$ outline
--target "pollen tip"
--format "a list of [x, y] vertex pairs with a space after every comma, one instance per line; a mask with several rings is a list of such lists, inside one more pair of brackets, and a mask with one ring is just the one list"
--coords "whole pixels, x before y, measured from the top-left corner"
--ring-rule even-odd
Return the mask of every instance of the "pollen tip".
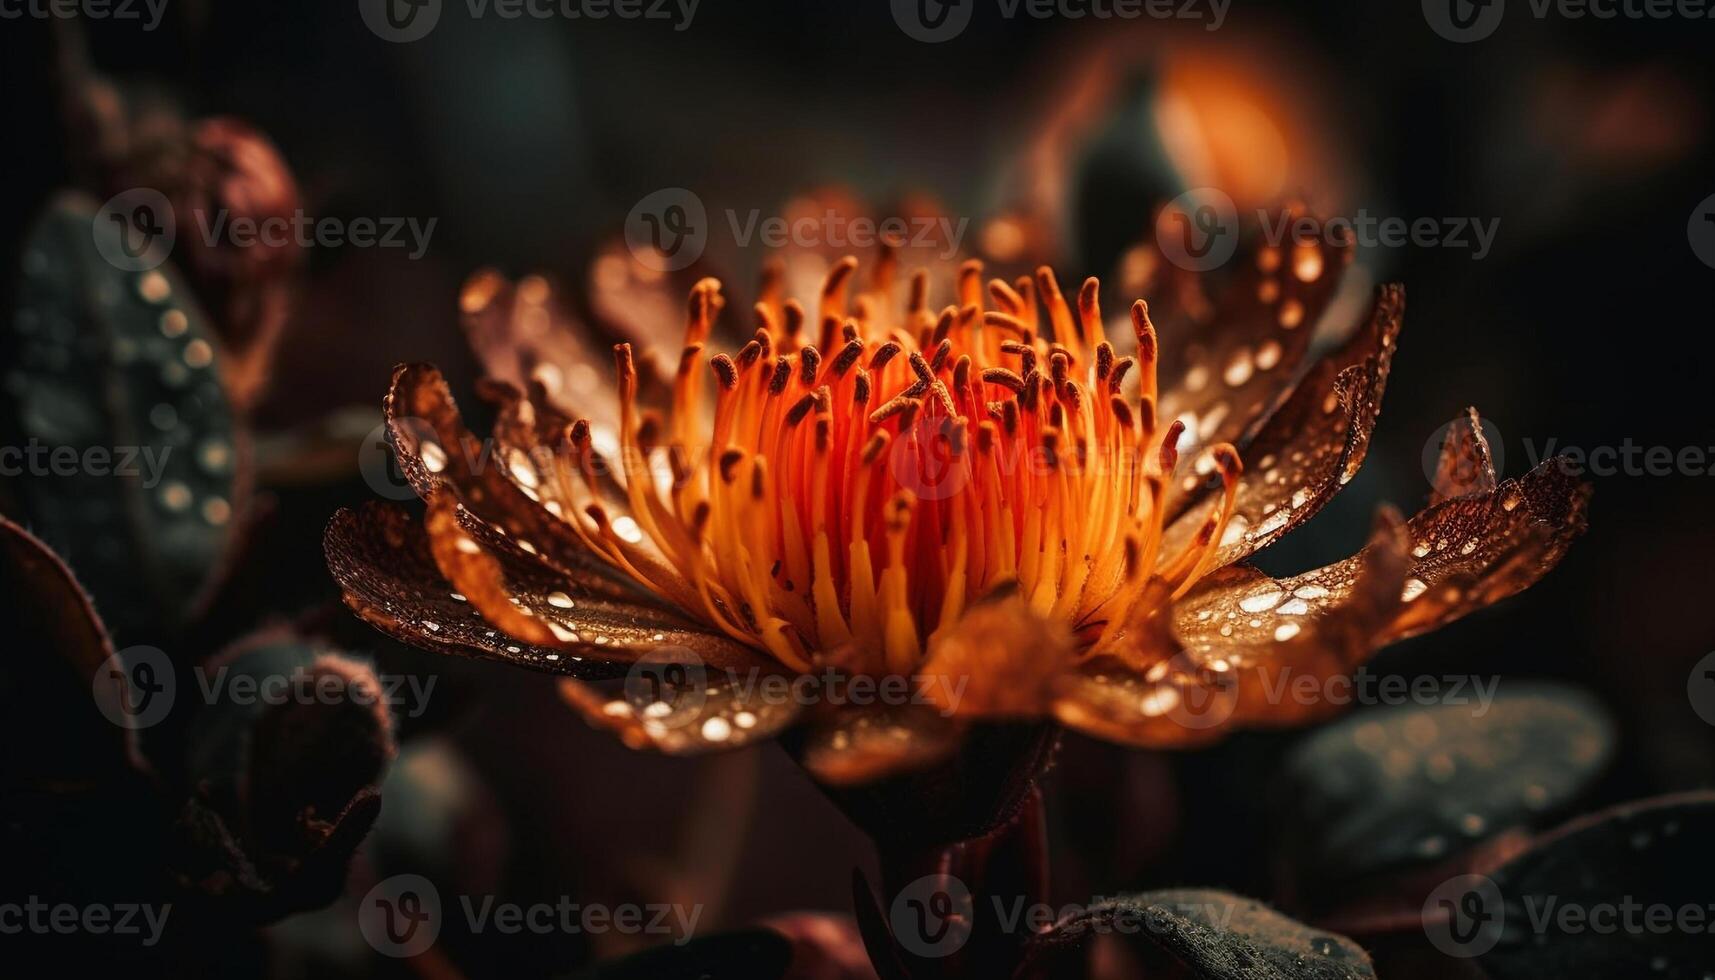
[[945, 364], [951, 353], [952, 347], [951, 340], [943, 338], [939, 342], [930, 361], [930, 369], [932, 373], [938, 374]]
[[1186, 427], [1184, 421], [1176, 418], [1168, 429], [1160, 447], [1159, 459], [1163, 474], [1169, 473], [1176, 467], [1179, 455], [1177, 445], [1180, 438]]
[[711, 367], [722, 387], [728, 390], [735, 389], [738, 385], [738, 371], [731, 357], [723, 353], [715, 356], [710, 362]]
[[743, 459], [745, 455], [743, 451], [737, 448], [728, 448], [721, 453], [718, 462], [719, 473], [723, 481], [730, 485], [736, 477], [736, 468]]
[[893, 437], [885, 430], [877, 430], [866, 443], [861, 454], [861, 462], [865, 465], [871, 464], [883, 453]]
[[854, 338], [849, 340], [834, 360], [831, 367], [832, 372], [836, 378], [843, 378], [857, 362], [861, 356], [864, 346], [861, 340]]
[[788, 356], [783, 356], [775, 360], [768, 387], [768, 395], [777, 397], [784, 393], [790, 381], [793, 365], [792, 359]]
[[1111, 410], [1117, 422], [1121, 427], [1129, 430], [1134, 427], [1135, 421], [1130, 405], [1123, 398], [1116, 395], [1111, 400], [1110, 404]]
[[1220, 471], [1224, 481], [1230, 481], [1238, 478], [1244, 471], [1244, 466], [1238, 452], [1235, 447], [1227, 443], [1223, 443], [1216, 446], [1211, 450], [1215, 464]]
[[1150, 319], [1146, 300], [1138, 299], [1131, 308], [1131, 316], [1134, 332], [1137, 338], [1139, 347], [1138, 358], [1146, 363], [1151, 363], [1157, 358], [1158, 344], [1155, 327]]
[[803, 420], [816, 405], [817, 399], [815, 392], [807, 392], [787, 411], [785, 420], [788, 427], [795, 427]]
[[896, 356], [904, 350], [902, 346], [898, 341], [890, 340], [880, 346], [872, 357], [869, 368], [872, 372], [879, 372]]

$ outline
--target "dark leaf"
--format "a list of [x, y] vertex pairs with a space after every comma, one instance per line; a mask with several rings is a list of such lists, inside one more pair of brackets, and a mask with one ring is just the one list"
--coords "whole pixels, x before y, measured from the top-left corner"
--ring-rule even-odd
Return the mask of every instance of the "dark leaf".
[[1106, 943], [1121, 943], [1137, 956], [1141, 976], [1222, 980], [1356, 980], [1375, 977], [1368, 955], [1351, 940], [1311, 928], [1286, 917], [1253, 900], [1214, 890], [1165, 890], [1101, 903], [1061, 921], [1030, 944], [1016, 977], [1047, 980], [1103, 975], [1092, 971], [1093, 954], [1106, 958], [1113, 954], [1100, 948]]
[[0, 339], [5, 404], [0, 420], [10, 444], [42, 449], [29, 477], [9, 483], [0, 506], [27, 523], [79, 573], [121, 642], [156, 642], [159, 629], [177, 627], [194, 614], [232, 545], [248, 493], [243, 439], [222, 386], [220, 353], [203, 313], [170, 262], [142, 271], [127, 271], [104, 258], [103, 241], [118, 255], [120, 229], [99, 219], [93, 203], [71, 196], [60, 198], [34, 228], [25, 246], [17, 312]]
[[1294, 748], [1284, 768], [1279, 797], [1287, 803], [1283, 848], [1296, 891], [1349, 883], [1353, 879], [1437, 862], [1488, 837], [1522, 826], [1539, 825], [1545, 815], [1564, 811], [1601, 772], [1613, 753], [1613, 728], [1605, 712], [1587, 694], [1554, 685], [1521, 685], [1497, 694], [1490, 705], [1479, 688], [1443, 689], [1444, 704], [1399, 706], [1357, 713], [1309, 736]]
[[11, 652], [0, 666], [0, 766], [7, 776], [7, 796], [40, 780], [44, 785], [97, 778], [130, 768], [130, 742], [127, 729], [102, 717], [95, 688], [105, 684], [117, 696], [123, 682], [107, 673], [113, 648], [104, 627], [72, 573], [49, 548], [19, 526], [0, 517], [0, 615]]
[[1649, 977], [1664, 980], [1698, 980], [1715, 968], [1715, 944], [1710, 938], [1711, 918], [1709, 842], [1715, 833], [1715, 793], [1701, 792], [1659, 798], [1616, 807], [1572, 822], [1489, 874], [1505, 908], [1498, 944], [1479, 959], [1484, 970], [1497, 980], [1556, 980], [1567, 977]]

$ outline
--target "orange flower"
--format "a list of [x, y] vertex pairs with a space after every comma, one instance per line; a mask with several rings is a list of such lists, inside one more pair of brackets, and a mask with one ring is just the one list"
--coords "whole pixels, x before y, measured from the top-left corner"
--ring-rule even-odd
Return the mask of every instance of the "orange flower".
[[[719, 283], [705, 278], [691, 289], [682, 354], [666, 372], [624, 343], [614, 347], [615, 401], [590, 406], [591, 366], [572, 353], [544, 283], [477, 276], [464, 295], [473, 338], [499, 382], [485, 386], [500, 411], [489, 446], [468, 434], [437, 370], [420, 364], [399, 367], [386, 406], [394, 447], [428, 511], [420, 526], [397, 507], [339, 513], [326, 536], [329, 560], [353, 610], [403, 640], [564, 674], [569, 702], [634, 745], [681, 753], [748, 744], [806, 720], [799, 755], [824, 782], [852, 784], [946, 759], [973, 722], [1050, 721], [1131, 746], [1196, 744], [1236, 727], [1301, 723], [1327, 707], [1280, 696], [1283, 677], [1347, 675], [1378, 646], [1437, 627], [1536, 582], [1583, 528], [1587, 489], [1554, 460], [1518, 480], [1497, 483], [1474, 413], [1449, 438], [1432, 506], [1407, 522], [1384, 508], [1365, 548], [1349, 560], [1283, 580], [1240, 563], [1310, 518], [1359, 470], [1378, 414], [1404, 309], [1401, 287], [1379, 288], [1365, 323], [1323, 358], [1311, 360], [1311, 331], [1333, 299], [1349, 248], [1258, 249], [1212, 299], [1197, 345], [1175, 354], [1161, 348], [1148, 305], [1139, 300], [1117, 324], [1103, 317], [1094, 278], [1068, 298], [1048, 267], [1015, 281], [989, 280], [969, 261], [947, 285], [920, 273], [900, 283], [889, 252], [865, 278], [852, 257], [834, 264], [807, 306], [782, 296], [778, 276], [767, 278], [754, 309], [755, 336], [734, 353], [714, 353], [708, 341], [725, 304]], [[697, 671], [692, 707], [607, 696], [585, 682], [642, 660], [686, 662]], [[805, 698], [804, 688], [757, 683], [757, 677], [909, 679], [892, 698]], [[950, 285], [952, 302], [937, 309], [929, 297]]]

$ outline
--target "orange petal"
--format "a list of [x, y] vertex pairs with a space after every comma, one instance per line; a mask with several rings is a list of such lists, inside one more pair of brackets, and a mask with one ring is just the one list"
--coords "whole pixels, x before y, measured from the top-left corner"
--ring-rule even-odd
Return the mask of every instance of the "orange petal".
[[963, 727], [937, 709], [918, 704], [881, 707], [844, 707], [812, 722], [798, 753], [802, 765], [819, 781], [836, 787], [870, 782], [878, 778], [927, 768], [950, 757], [959, 746]]
[[[1235, 513], [1215, 559], [1216, 567], [1231, 564], [1263, 548], [1316, 514], [1359, 471], [1377, 420], [1403, 314], [1404, 290], [1397, 285], [1380, 288], [1366, 326], [1315, 366], [1244, 451], [1244, 472], [1234, 504]], [[1166, 530], [1162, 552], [1172, 554], [1195, 536], [1204, 522], [1200, 510], [1181, 517]]]
[[433, 365], [407, 364], [397, 367], [384, 406], [391, 441], [403, 471], [421, 498], [427, 501], [439, 486], [451, 487], [471, 517], [490, 527], [494, 535], [512, 538], [515, 548], [540, 558], [569, 576], [585, 574], [606, 562], [594, 555], [568, 522], [546, 509], [528, 485], [544, 480], [540, 456], [534, 457], [517, 445], [479, 442], [467, 429], [442, 375]]
[[595, 413], [594, 422], [617, 427], [617, 400], [609, 368], [608, 344], [572, 316], [545, 278], [530, 275], [514, 283], [493, 269], [484, 269], [470, 276], [460, 293], [461, 321], [468, 343], [487, 376], [526, 392], [539, 385], [547, 403], [569, 412]]
[[1061, 679], [1054, 714], [1063, 724], [1105, 739], [1146, 747], [1182, 746], [1210, 742], [1234, 728], [1297, 724], [1326, 713], [1332, 705], [1325, 697], [1294, 698], [1294, 684], [1321, 683], [1354, 670], [1377, 644], [1376, 638], [1400, 603], [1398, 591], [1408, 562], [1407, 537], [1396, 513], [1381, 511], [1367, 547], [1355, 557], [1297, 577], [1277, 581], [1249, 567], [1230, 567], [1208, 577], [1170, 611], [1182, 650], [1141, 672], [1106, 656]]
[[770, 663], [754, 651], [686, 621], [661, 607], [590, 597], [561, 609], [553, 590], [561, 581], [551, 569], [506, 565], [504, 579], [531, 611], [560, 613], [562, 627], [577, 636], [552, 648], [514, 638], [485, 621], [468, 600], [456, 596], [434, 561], [425, 529], [397, 506], [370, 503], [357, 511], [343, 510], [336, 514], [325, 533], [324, 546], [331, 571], [342, 587], [346, 604], [362, 618], [403, 642], [433, 650], [495, 660], [546, 672], [584, 676], [614, 676], [643, 653], [663, 647], [683, 647], [712, 667], [746, 670]]
[[1450, 498], [1490, 492], [1497, 487], [1497, 477], [1489, 445], [1477, 409], [1470, 406], [1463, 415], [1449, 426], [1441, 448], [1431, 499], [1432, 506]]
[[609, 697], [591, 685], [569, 678], [561, 680], [561, 695], [593, 727], [614, 731], [630, 749], [652, 749], [671, 755], [688, 755], [739, 748], [775, 737], [799, 719], [804, 707], [770, 687], [769, 677], [780, 683], [786, 679], [774, 674], [729, 674], [691, 665], [688, 677], [673, 685], [669, 699], [646, 703], [648, 688], [628, 678], [624, 694]]
[[1047, 709], [1050, 681], [1070, 665], [1074, 639], [1063, 623], [1033, 612], [1016, 588], [973, 605], [949, 628], [931, 638], [927, 658], [920, 669], [921, 690], [945, 713], [974, 718], [1030, 718], [1043, 716]]
[[1351, 246], [1331, 243], [1270, 246], [1257, 229], [1249, 230], [1248, 243], [1228, 264], [1235, 270], [1223, 290], [1206, 308], [1175, 310], [1171, 294], [1151, 303], [1151, 312], [1166, 333], [1161, 346], [1163, 387], [1158, 414], [1165, 423], [1183, 417], [1201, 445], [1229, 442], [1242, 445], [1287, 394], [1300, 369], [1319, 320], [1333, 300], [1353, 252]]
[[1445, 500], [1414, 516], [1408, 524], [1413, 558], [1404, 587], [1405, 604], [1386, 629], [1382, 642], [1391, 642], [1432, 630], [1531, 586], [1553, 568], [1585, 528], [1590, 486], [1579, 478], [1567, 459], [1549, 459], [1518, 480], [1509, 480], [1486, 492]]

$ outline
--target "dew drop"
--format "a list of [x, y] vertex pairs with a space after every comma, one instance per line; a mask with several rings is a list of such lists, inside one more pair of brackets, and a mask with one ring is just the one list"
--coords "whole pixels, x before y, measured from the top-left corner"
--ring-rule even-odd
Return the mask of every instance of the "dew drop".
[[1284, 597], [1284, 593], [1278, 590], [1271, 590], [1246, 597], [1239, 602], [1240, 608], [1246, 612], [1254, 613], [1266, 611], [1275, 607]]
[[448, 462], [445, 451], [438, 443], [431, 441], [423, 441], [419, 448], [419, 454], [425, 468], [432, 473], [440, 473], [445, 470]]

